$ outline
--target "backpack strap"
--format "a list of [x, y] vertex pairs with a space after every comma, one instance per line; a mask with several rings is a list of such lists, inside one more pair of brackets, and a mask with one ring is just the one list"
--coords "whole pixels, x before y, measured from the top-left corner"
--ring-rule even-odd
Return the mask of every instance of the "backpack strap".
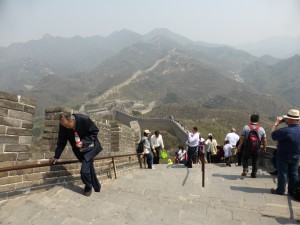
[[258, 131], [260, 127], [261, 126], [256, 125], [255, 129], [251, 123], [250, 125], [248, 125], [250, 129], [250, 130], [254, 130]]

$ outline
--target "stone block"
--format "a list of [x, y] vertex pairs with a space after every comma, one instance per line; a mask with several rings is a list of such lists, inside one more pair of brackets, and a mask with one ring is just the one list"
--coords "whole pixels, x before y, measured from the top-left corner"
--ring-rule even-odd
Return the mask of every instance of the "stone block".
[[5, 185], [1, 185], [1, 192], [6, 192], [15, 190], [15, 184], [9, 184]]
[[44, 133], [43, 135], [43, 139], [46, 139], [53, 140], [58, 138], [58, 134], [56, 133]]
[[22, 120], [21, 123], [21, 128], [32, 129], [33, 127], [33, 122]]
[[31, 114], [35, 114], [35, 107], [27, 105], [24, 105], [24, 110], [23, 111]]
[[3, 125], [14, 127], [21, 127], [21, 120], [17, 119], [10, 118], [8, 117], [4, 117], [0, 116], [0, 124]]
[[32, 130], [21, 128], [11, 127], [7, 127], [7, 129], [6, 134], [10, 135], [25, 136], [32, 136]]
[[27, 169], [15, 170], [9, 171], [9, 176], [15, 176], [20, 175], [29, 174], [33, 172], [33, 168], [31, 168]]
[[25, 144], [31, 144], [32, 140], [32, 136], [19, 136], [19, 144], [22, 144], [20, 145]]
[[16, 102], [9, 101], [2, 99], [0, 99], [0, 108], [4, 108], [17, 110], [22, 111], [24, 110], [24, 105], [22, 105]]
[[0, 135], [0, 143], [11, 144], [17, 144], [19, 143], [19, 139], [18, 136], [14, 136]]
[[47, 126], [59, 126], [59, 120], [45, 120], [44, 125]]
[[18, 101], [17, 96], [12, 94], [0, 91], [0, 99], [5, 99], [16, 102]]
[[3, 125], [0, 125], [0, 134], [5, 134], [6, 132], [6, 130], [7, 126]]
[[35, 181], [29, 181], [15, 184], [15, 188], [18, 189], [30, 188], [36, 186], [37, 186], [41, 183], [40, 182], [39, 180]]
[[0, 178], [0, 185], [3, 185], [17, 183], [22, 182], [22, 176], [8, 176], [10, 177], [6, 177]]
[[61, 113], [46, 113], [45, 116], [45, 120], [57, 120], [57, 122], [60, 118]]
[[4, 152], [29, 152], [30, 150], [29, 146], [27, 145], [14, 145], [6, 144], [4, 148]]
[[67, 112], [71, 112], [72, 114], [73, 110], [72, 109], [65, 107], [54, 107], [56, 108], [51, 108], [45, 109], [45, 113], [56, 113]]
[[12, 161], [16, 161], [17, 155], [17, 153], [0, 153], [0, 161], [2, 166], [2, 162]]
[[44, 132], [47, 133], [58, 133], [59, 129], [59, 126], [45, 126], [44, 128]]
[[33, 114], [25, 112], [13, 110], [9, 109], [8, 112], [8, 117], [18, 119], [29, 121], [32, 121], [30, 122], [34, 121], [34, 117]]
[[26, 181], [36, 181], [44, 178], [44, 174], [42, 173], [34, 173], [32, 174], [26, 174], [23, 176], [23, 180]]
[[17, 159], [18, 161], [22, 161], [29, 160], [31, 157], [31, 153], [18, 153]]
[[9, 176], [8, 175], [8, 172], [0, 172], [0, 178], [5, 177]]
[[42, 145], [41, 147], [41, 151], [50, 151], [50, 146], [48, 145]]
[[0, 116], [7, 117], [8, 115], [8, 109], [4, 108], [0, 108]]
[[21, 95], [19, 102], [20, 103], [27, 105], [34, 106], [36, 105], [36, 101], [26, 97], [22, 96]]
[[45, 154], [41, 152], [37, 153], [32, 153], [31, 159], [33, 160], [40, 159], [45, 159]]

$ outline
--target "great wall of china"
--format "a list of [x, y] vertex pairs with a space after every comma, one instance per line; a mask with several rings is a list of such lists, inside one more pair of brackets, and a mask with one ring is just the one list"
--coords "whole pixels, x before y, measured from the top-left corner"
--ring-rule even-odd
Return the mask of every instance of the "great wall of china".
[[[33, 145], [32, 140], [32, 133], [36, 103], [35, 101], [25, 97], [2, 92], [0, 92], [0, 169], [15, 166], [37, 164], [48, 162], [48, 159], [53, 156], [57, 141], [59, 124], [59, 114], [64, 111], [74, 112], [73, 109], [60, 107], [45, 110], [45, 117], [41, 144], [38, 146]], [[96, 116], [90, 115], [100, 130], [98, 137], [103, 147], [100, 156], [114, 156], [135, 153], [136, 145], [141, 136], [142, 130], [147, 128], [152, 130], [157, 129], [161, 130], [168, 129], [179, 139], [182, 145], [187, 141], [187, 131], [183, 125], [172, 118], [144, 118], [131, 115], [125, 112], [115, 110], [113, 113], [114, 121], [103, 120]], [[56, 185], [75, 184], [81, 184], [80, 177], [80, 163], [75, 163], [66, 165], [50, 166], [0, 172], [0, 201], [19, 195], [46, 190]], [[138, 157], [122, 157], [117, 159], [117, 166], [118, 174], [139, 168]], [[96, 172], [103, 182], [110, 177], [111, 159], [105, 159], [94, 162]], [[63, 154], [60, 160], [70, 160], [75, 158], [69, 145], [67, 145]], [[270, 164], [268, 159], [264, 159], [264, 165]]]

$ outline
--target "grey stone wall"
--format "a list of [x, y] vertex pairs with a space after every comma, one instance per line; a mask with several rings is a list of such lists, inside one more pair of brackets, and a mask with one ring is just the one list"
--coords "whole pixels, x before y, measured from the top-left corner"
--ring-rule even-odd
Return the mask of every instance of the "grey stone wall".
[[36, 102], [28, 98], [21, 96], [0, 92], [0, 162], [16, 161], [20, 161], [29, 160], [31, 156], [30, 152], [30, 148], [32, 140], [32, 132], [34, 117]]
[[132, 121], [136, 121], [139, 123], [141, 132], [146, 129], [163, 130], [171, 130], [174, 134], [180, 140], [181, 144], [185, 144], [187, 140], [187, 131], [184, 126], [177, 121], [174, 120], [170, 118], [171, 119], [159, 118], [144, 118], [131, 115], [125, 112], [118, 111], [114, 111], [114, 119], [121, 122], [122, 123], [129, 126]]
[[127, 126], [114, 123], [112, 125], [111, 133], [112, 132], [111, 138], [112, 136], [111, 145], [112, 143], [111, 150], [112, 152], [120, 154], [120, 153], [124, 154], [134, 153], [135, 151], [135, 134], [133, 129]]

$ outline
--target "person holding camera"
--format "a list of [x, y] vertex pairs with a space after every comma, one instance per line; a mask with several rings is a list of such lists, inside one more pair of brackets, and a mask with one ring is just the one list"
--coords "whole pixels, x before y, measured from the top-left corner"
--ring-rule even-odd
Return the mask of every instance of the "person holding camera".
[[[277, 189], [272, 188], [270, 193], [274, 194], [283, 195], [286, 189], [287, 177], [288, 179], [288, 194], [292, 196], [294, 188], [298, 180], [298, 172], [300, 153], [300, 129], [299, 122], [300, 118], [299, 114], [299, 110], [292, 109], [284, 116], [278, 116], [276, 119], [271, 131], [271, 135], [273, 140], [277, 141], [277, 151], [276, 156], [278, 175]], [[277, 130], [278, 124], [286, 123], [288, 126]]]

